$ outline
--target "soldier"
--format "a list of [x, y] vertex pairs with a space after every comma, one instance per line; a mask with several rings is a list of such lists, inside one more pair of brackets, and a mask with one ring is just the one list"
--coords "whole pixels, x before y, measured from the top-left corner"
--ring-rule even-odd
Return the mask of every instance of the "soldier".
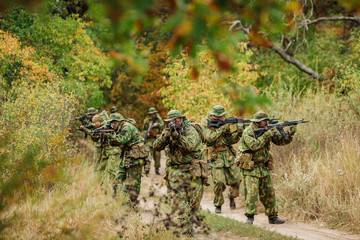
[[[95, 165], [95, 170], [101, 173], [107, 173], [112, 183], [115, 195], [117, 190], [118, 182], [116, 179], [117, 165], [119, 162], [121, 151], [118, 146], [111, 146], [110, 143], [105, 134], [100, 134], [96, 135], [92, 134], [90, 136], [94, 143], [95, 149], [95, 156], [94, 156], [96, 167]], [[102, 115], [95, 115], [92, 119], [92, 123], [95, 129], [105, 126], [107, 122]], [[91, 131], [82, 126], [87, 133], [91, 133]]]
[[160, 159], [161, 155], [159, 151], [155, 151], [153, 148], [153, 143], [157, 137], [159, 137], [161, 133], [164, 128], [164, 123], [157, 111], [154, 107], [151, 107], [148, 112], [148, 116], [145, 118], [143, 126], [143, 134], [145, 141], [146, 144], [149, 148], [150, 155], [154, 161], [156, 175], [160, 175], [159, 171], [160, 165]]
[[116, 106], [112, 106], [114, 107], [111, 107], [111, 113], [118, 113], [118, 110]]
[[235, 163], [235, 157], [236, 153], [232, 145], [239, 141], [243, 130], [242, 124], [237, 124], [236, 130], [234, 132], [230, 132], [230, 128], [229, 124], [226, 124], [221, 127], [222, 131], [219, 131], [212, 127], [208, 128], [208, 120], [219, 120], [223, 121], [226, 117], [227, 112], [226, 112], [224, 107], [220, 105], [215, 105], [212, 112], [208, 115], [202, 123], [204, 130], [204, 136], [208, 147], [207, 149], [208, 155], [210, 155], [212, 170], [211, 174], [214, 182], [214, 190], [215, 196], [214, 201], [215, 209], [215, 213], [221, 213], [221, 208], [224, 203], [223, 193], [226, 189], [226, 185], [230, 186], [229, 197], [231, 209], [236, 209], [236, 205], [234, 200], [239, 194], [239, 188], [241, 180], [241, 173], [239, 168]]
[[191, 172], [192, 167], [197, 162], [203, 158], [203, 145], [199, 136], [195, 128], [190, 125], [190, 121], [177, 110], [172, 110], [168, 112], [166, 121], [171, 121], [168, 127], [164, 129], [160, 137], [155, 140], [153, 146], [156, 151], [164, 150], [167, 146], [169, 147], [168, 172], [169, 189], [172, 190], [170, 194], [173, 199], [173, 207], [177, 212], [179, 217], [180, 223], [183, 227], [185, 235], [186, 234], [194, 235], [194, 231], [191, 220], [193, 216], [198, 211], [203, 193], [203, 186], [201, 178], [193, 176]]
[[86, 113], [89, 119], [90, 123], [92, 122], [92, 118], [95, 116], [98, 111], [98, 110], [92, 107], [91, 106], [88, 110], [88, 112]]
[[140, 192], [142, 169], [143, 165], [147, 163], [148, 159], [148, 151], [147, 147], [143, 144], [143, 139], [140, 135], [140, 131], [131, 123], [128, 121], [118, 113], [113, 113], [110, 118], [112, 128], [116, 131], [114, 135], [109, 135], [110, 141], [112, 146], [119, 146], [122, 151], [119, 164], [116, 178], [122, 183], [124, 191], [129, 194], [130, 199], [132, 204], [137, 204], [137, 199]]
[[248, 217], [245, 223], [253, 225], [254, 217], [257, 213], [257, 204], [259, 196], [261, 202], [265, 208], [265, 213], [268, 217], [270, 224], [281, 224], [286, 222], [278, 217], [278, 209], [276, 201], [275, 192], [272, 182], [270, 171], [273, 169], [273, 159], [270, 150], [270, 144], [271, 142], [277, 145], [283, 145], [288, 144], [292, 141], [292, 137], [296, 131], [296, 125], [289, 128], [288, 135], [290, 136], [288, 140], [286, 140], [273, 128], [266, 132], [261, 136], [257, 138], [255, 137], [254, 128], [267, 128], [269, 116], [261, 110], [254, 115], [254, 119], [251, 119], [252, 123], [245, 130], [241, 139], [241, 144], [238, 150], [238, 156], [236, 160], [242, 170], [244, 181], [246, 208], [245, 215]]

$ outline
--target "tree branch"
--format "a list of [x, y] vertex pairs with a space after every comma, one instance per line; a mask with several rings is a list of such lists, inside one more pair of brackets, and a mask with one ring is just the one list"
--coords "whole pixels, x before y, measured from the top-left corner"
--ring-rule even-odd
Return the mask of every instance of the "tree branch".
[[358, 17], [353, 17], [339, 16], [337, 17], [321, 17], [317, 19], [310, 21], [308, 20], [301, 23], [300, 27], [305, 27], [312, 24], [316, 24], [323, 21], [340, 21], [344, 20], [347, 21], [347, 20], [356, 22], [356, 23], [360, 24], [360, 18]]
[[[304, 72], [314, 78], [320, 81], [324, 80], [322, 76], [318, 73], [309, 67], [308, 67], [302, 63], [298, 60], [292, 57], [285, 51], [279, 47], [273, 44], [271, 44], [270, 49], [271, 49], [277, 53], [282, 59], [288, 63], [292, 64], [300, 70]], [[237, 21], [229, 22], [231, 25], [229, 29], [229, 30], [233, 31], [236, 30], [240, 30], [242, 31], [247, 35], [251, 34], [249, 28], [244, 27], [240, 20], [235, 20]]]

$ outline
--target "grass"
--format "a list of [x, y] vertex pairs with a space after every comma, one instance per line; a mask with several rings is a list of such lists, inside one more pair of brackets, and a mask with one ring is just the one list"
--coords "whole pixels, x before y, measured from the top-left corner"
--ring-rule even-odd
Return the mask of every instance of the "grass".
[[340, 97], [320, 91], [316, 93], [308, 92], [302, 98], [292, 95], [288, 92], [281, 91], [273, 95], [276, 102], [269, 112], [286, 120], [303, 118], [312, 122], [298, 126], [298, 131], [293, 142], [286, 146], [271, 148], [276, 162], [276, 169], [274, 173], [274, 183], [282, 212], [303, 220], [311, 220], [315, 219], [326, 222], [330, 227], [346, 229], [356, 233], [360, 233], [360, 189], [358, 185], [360, 181], [360, 138], [359, 134], [360, 124], [360, 104], [356, 98], [346, 97]]
[[237, 237], [245, 237], [257, 239], [272, 240], [276, 240], [281, 239], [285, 240], [298, 239], [293, 237], [289, 237], [276, 232], [252, 225], [245, 224], [235, 220], [217, 215], [216, 214], [212, 214], [207, 211], [201, 211], [201, 215], [205, 216], [205, 223], [210, 227], [211, 231], [217, 232], [221, 235], [224, 233], [230, 232]]

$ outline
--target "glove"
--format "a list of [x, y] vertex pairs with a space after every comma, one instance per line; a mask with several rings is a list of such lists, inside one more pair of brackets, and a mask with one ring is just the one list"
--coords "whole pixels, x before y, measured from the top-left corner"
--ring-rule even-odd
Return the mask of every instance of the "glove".
[[224, 124], [224, 125], [220, 127], [222, 133], [226, 132], [230, 132], [230, 125], [228, 124]]
[[297, 125], [294, 125], [290, 127], [288, 131], [288, 135], [292, 136], [296, 133], [297, 129]]
[[237, 130], [238, 134], [242, 134], [242, 133], [244, 129], [244, 124], [242, 123], [237, 123], [236, 126], [237, 126]]
[[271, 129], [265, 132], [263, 136], [265, 136], [263, 137], [269, 139], [272, 138], [274, 135], [275, 137], [276, 132], [276, 128], [271, 128]]
[[169, 138], [171, 136], [171, 132], [170, 128], [165, 128], [163, 132], [164, 139], [165, 138]]

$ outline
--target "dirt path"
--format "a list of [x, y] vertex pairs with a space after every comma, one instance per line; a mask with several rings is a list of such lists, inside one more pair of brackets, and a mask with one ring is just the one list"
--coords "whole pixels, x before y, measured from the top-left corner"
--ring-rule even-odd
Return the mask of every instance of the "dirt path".
[[[268, 220], [264, 213], [255, 216], [254, 225], [270, 229], [285, 235], [297, 237], [300, 239], [309, 240], [331, 240], [335, 239], [342, 240], [360, 240], [360, 235], [352, 235], [346, 232], [324, 228], [319, 225], [299, 222], [295, 222], [290, 219], [284, 219], [286, 220], [285, 224], [277, 225], [272, 225], [268, 224]], [[156, 195], [162, 195], [166, 194], [166, 188], [163, 184], [162, 176], [164, 175], [165, 158], [162, 155], [161, 163], [160, 176], [155, 175], [153, 165], [151, 167], [151, 171], [149, 177], [143, 177], [142, 182], [141, 195], [144, 196], [148, 195], [148, 190], [151, 185], [156, 189]], [[222, 207], [222, 211], [221, 216], [237, 220], [243, 222], [246, 218], [244, 215], [245, 208], [239, 207], [235, 210], [230, 210], [228, 199], [225, 197], [225, 203]], [[213, 199], [214, 195], [211, 188], [209, 186], [204, 193], [204, 195], [201, 204], [202, 209], [208, 210], [212, 213], [214, 213]], [[140, 205], [145, 211], [150, 210], [154, 207], [152, 201], [146, 201], [148, 202], [141, 201]], [[237, 198], [236, 201], [237, 206], [241, 205], [242, 198]], [[224, 239], [222, 238], [211, 237], [211, 239]], [[151, 216], [143, 216], [145, 219]], [[227, 196], [227, 189], [224, 195]]]

